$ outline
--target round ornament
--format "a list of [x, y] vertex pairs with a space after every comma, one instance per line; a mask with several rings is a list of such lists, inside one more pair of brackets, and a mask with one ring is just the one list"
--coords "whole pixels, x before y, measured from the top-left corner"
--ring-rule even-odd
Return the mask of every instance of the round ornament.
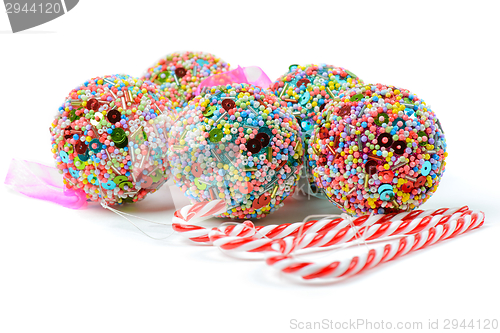
[[[305, 147], [308, 147], [311, 134], [313, 127], [317, 120], [317, 116], [331, 100], [336, 97], [339, 91], [352, 88], [359, 84], [363, 84], [363, 81], [354, 74], [346, 69], [330, 65], [322, 64], [317, 65], [313, 64], [303, 66], [295, 65], [291, 65], [288, 72], [277, 79], [271, 87], [273, 93], [281, 99], [282, 106], [286, 106], [293, 109], [293, 113], [301, 127], [302, 137]], [[312, 193], [319, 194], [311, 171], [311, 166], [308, 161], [308, 154], [306, 150], [305, 159], [305, 170], [309, 181], [309, 185]]]
[[277, 97], [262, 90], [256, 86], [244, 84], [235, 84], [205, 89], [201, 95], [192, 100], [179, 116], [171, 128], [168, 157], [175, 184], [194, 202], [201, 202], [222, 199], [226, 202], [227, 211], [217, 216], [242, 219], [261, 218], [281, 207], [284, 199], [293, 193], [302, 165], [302, 156], [303, 152], [299, 126], [288, 108], [281, 106]]
[[159, 188], [167, 180], [169, 172], [166, 160], [167, 148], [167, 134], [171, 119], [165, 115], [167, 99], [155, 84], [142, 81], [127, 75], [112, 75], [90, 79], [71, 91], [60, 108], [50, 128], [53, 152], [57, 167], [63, 175], [64, 182], [69, 189], [82, 190], [86, 193], [87, 200], [103, 202], [109, 205], [141, 200], [149, 193]]
[[188, 101], [195, 97], [195, 92], [202, 81], [207, 77], [224, 72], [229, 70], [229, 64], [209, 53], [187, 51], [180, 53], [172, 53], [161, 59], [153, 66], [149, 68], [142, 79], [149, 80], [158, 85], [170, 101], [168, 106], [174, 110], [180, 111], [182, 107], [186, 106]]
[[309, 157], [316, 183], [333, 203], [350, 215], [380, 214], [412, 210], [424, 203], [436, 191], [445, 168], [446, 144], [443, 130], [435, 114], [425, 102], [416, 95], [405, 89], [377, 84], [359, 87], [339, 92], [338, 96], [325, 107], [318, 117], [310, 140]]

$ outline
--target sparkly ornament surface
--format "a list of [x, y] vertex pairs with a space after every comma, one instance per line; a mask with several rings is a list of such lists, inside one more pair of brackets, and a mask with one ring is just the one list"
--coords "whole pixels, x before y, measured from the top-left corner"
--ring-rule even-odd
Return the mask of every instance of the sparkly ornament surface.
[[[293, 109], [293, 114], [297, 119], [301, 127], [304, 146], [308, 147], [313, 127], [317, 120], [317, 116], [332, 99], [337, 95], [340, 90], [344, 90], [352, 88], [359, 84], [363, 84], [363, 81], [351, 72], [344, 68], [323, 64], [316, 65], [312, 64], [310, 65], [291, 65], [288, 72], [277, 79], [271, 87], [273, 94], [280, 97], [282, 105]], [[312, 175], [311, 166], [308, 162], [308, 154], [306, 150], [305, 159], [305, 166], [311, 188], [313, 192], [317, 191], [314, 179]]]
[[242, 84], [225, 85], [206, 89], [187, 105], [171, 128], [169, 143], [170, 147], [168, 157], [175, 184], [194, 202], [198, 202], [222, 199], [227, 203], [227, 212], [218, 216], [237, 218], [261, 218], [282, 206], [282, 201], [294, 191], [301, 170], [303, 152], [299, 126], [288, 108], [280, 106], [279, 98], [252, 85]]
[[180, 108], [186, 106], [188, 101], [195, 97], [195, 91], [203, 80], [208, 77], [229, 70], [229, 64], [217, 57], [208, 53], [186, 51], [188, 52], [172, 53], [161, 59], [152, 67], [147, 70], [147, 72], [142, 79], [151, 81], [159, 85], [162, 90], [170, 101], [168, 106], [174, 110], [180, 111]]
[[351, 215], [362, 215], [374, 212], [380, 214], [411, 210], [421, 205], [436, 191], [445, 168], [446, 144], [444, 133], [436, 116], [429, 106], [416, 95], [405, 89], [376, 84], [340, 91], [335, 100], [330, 102], [318, 116], [310, 141], [309, 157], [316, 183], [334, 204]]
[[63, 175], [64, 182], [69, 189], [82, 189], [89, 201], [103, 201], [108, 205], [126, 202], [134, 202], [142, 199], [149, 193], [159, 188], [168, 178], [168, 166], [166, 162], [167, 146], [167, 133], [171, 119], [165, 115], [167, 99], [155, 84], [145, 82], [126, 75], [113, 75], [90, 79], [71, 91], [61, 107], [50, 128], [53, 152], [57, 167]]

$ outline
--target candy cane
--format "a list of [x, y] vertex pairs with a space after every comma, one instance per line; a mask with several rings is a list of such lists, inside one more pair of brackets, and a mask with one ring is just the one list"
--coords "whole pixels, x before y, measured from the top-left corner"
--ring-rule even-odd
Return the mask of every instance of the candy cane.
[[[335, 223], [335, 227], [329, 229], [322, 227], [317, 231], [313, 231], [316, 223], [321, 227], [323, 223], [315, 222], [297, 241], [295, 232], [286, 238], [295, 237], [294, 249], [299, 249], [315, 247], [325, 247], [354, 241], [358, 237], [362, 237], [366, 240], [373, 240], [391, 236], [406, 234], [416, 233], [422, 230], [427, 229], [446, 222], [450, 220], [455, 220], [467, 213], [471, 213], [466, 206], [458, 209], [448, 209], [448, 215], [434, 215], [436, 211], [426, 214], [420, 214], [421, 218], [414, 218], [415, 214], [410, 218], [406, 218], [403, 220], [389, 221], [380, 223], [380, 219], [376, 216], [372, 218], [359, 220], [354, 224], [359, 230], [352, 229], [348, 220], [343, 220], [339, 223]], [[240, 237], [227, 237], [228, 235], [221, 231], [214, 229], [209, 233], [209, 237], [213, 245], [225, 250], [232, 251], [255, 252], [263, 252], [271, 250], [272, 245], [278, 237], [274, 237], [270, 238], [262, 232], [265, 227], [260, 229], [256, 228], [257, 232], [254, 236], [242, 238]], [[287, 251], [292, 251], [290, 247]]]
[[[191, 218], [195, 217], [210, 216], [210, 209], [216, 204], [221, 208], [224, 201], [220, 200], [205, 202], [198, 203], [194, 205], [187, 206], [175, 212], [174, 217], [173, 229], [180, 234], [195, 242], [211, 244], [209, 234], [211, 230], [201, 226], [186, 224]], [[258, 234], [268, 238], [278, 239], [297, 234], [302, 226], [302, 233], [319, 232], [324, 232], [328, 231], [342, 223], [345, 224], [350, 222], [346, 214], [344, 218], [332, 219], [325, 218], [318, 221], [311, 221], [304, 223], [287, 223], [279, 225], [258, 226], [254, 227]], [[409, 212], [397, 213], [382, 215], [375, 215], [370, 218], [374, 223], [382, 223], [392, 219], [406, 221], [419, 217], [443, 214], [452, 210], [446, 208], [442, 208], [434, 211], [428, 210], [418, 210]], [[370, 216], [366, 215], [357, 218], [352, 221], [353, 225], [359, 226], [366, 222]], [[200, 216], [199, 213], [201, 209], [208, 213]], [[460, 208], [460, 210], [468, 210], [467, 206]], [[212, 214], [213, 215], [220, 214], [220, 211]], [[224, 230], [221, 232], [227, 236]], [[215, 233], [211, 236], [215, 237]], [[203, 209], [206, 205], [207, 208]]]
[[[195, 242], [206, 243], [211, 243], [211, 242], [208, 236], [210, 229], [195, 225], [185, 224], [185, 222], [189, 222], [191, 219], [211, 216], [220, 214], [226, 212], [226, 203], [222, 200], [214, 200], [214, 201], [195, 203], [197, 204], [186, 206], [174, 213], [173, 222], [172, 226], [173, 230], [181, 234]], [[227, 235], [235, 235], [241, 236], [248, 235], [252, 229], [250, 226], [244, 225], [242, 226], [229, 226], [224, 229]]]
[[192, 219], [220, 214], [226, 211], [226, 203], [222, 200], [215, 200], [211, 201], [205, 202], [200, 202], [192, 205], [188, 205], [179, 210], [174, 213], [174, 220], [176, 219], [183, 222], [187, 222]]
[[[361, 255], [346, 259], [338, 260], [324, 264], [320, 264], [310, 261], [302, 261], [297, 259], [291, 254], [283, 254], [284, 246], [278, 251], [272, 254], [267, 258], [266, 263], [286, 274], [297, 276], [307, 280], [319, 278], [341, 278], [354, 275], [388, 261], [393, 260], [410, 252], [427, 247], [440, 241], [457, 236], [463, 233], [480, 227], [484, 222], [484, 213], [466, 211], [457, 219], [450, 219], [427, 229], [413, 234], [407, 235], [398, 240], [392, 240], [383, 245], [378, 245]], [[290, 238], [280, 242], [294, 242]]]
[[[385, 262], [445, 239], [451, 238], [481, 226], [484, 222], [484, 213], [470, 211], [468, 206], [454, 209], [443, 208], [438, 210], [416, 211], [383, 215], [363, 216], [355, 219], [343, 214], [340, 218], [332, 219], [331, 215], [319, 220], [298, 223], [262, 226], [255, 227], [250, 220], [240, 224], [208, 229], [199, 226], [184, 224], [174, 224], [174, 230], [196, 242], [210, 243], [226, 251], [255, 252], [271, 253], [265, 262], [284, 273], [300, 276], [304, 279], [327, 278], [342, 278], [356, 274]], [[377, 245], [362, 255], [325, 264], [301, 261], [295, 258], [295, 251], [353, 244], [359, 236], [366, 242], [385, 241], [385, 244]], [[195, 217], [207, 216], [212, 212], [222, 208], [206, 203], [201, 203], [176, 212], [175, 216], [178, 220], [187, 221]], [[398, 241], [389, 238], [399, 237]], [[220, 201], [216, 204], [221, 205]]]

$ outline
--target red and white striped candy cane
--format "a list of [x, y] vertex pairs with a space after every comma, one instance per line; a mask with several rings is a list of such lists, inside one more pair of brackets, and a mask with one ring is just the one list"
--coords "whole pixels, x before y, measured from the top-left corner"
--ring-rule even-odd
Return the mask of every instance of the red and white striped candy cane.
[[[351, 242], [361, 237], [368, 241], [391, 236], [415, 233], [453, 219], [457, 219], [470, 210], [465, 206], [460, 208], [434, 211], [424, 211], [417, 215], [398, 214], [402, 219], [379, 222], [385, 215], [376, 215], [368, 218], [356, 219], [352, 222], [345, 218], [331, 221], [330, 225], [325, 225], [323, 220], [315, 222], [297, 239], [297, 233], [300, 229], [300, 223], [295, 224], [296, 230], [284, 239], [293, 237], [295, 250], [306, 248], [331, 246]], [[282, 237], [273, 237], [274, 226], [256, 227], [256, 234], [251, 237], [231, 237], [219, 230], [214, 229], [209, 233], [209, 237], [215, 246], [228, 251], [253, 252], [260, 252], [273, 251], [272, 245], [276, 243], [275, 239], [283, 239]], [[286, 254], [291, 251], [292, 243], [287, 242], [287, 249], [283, 250]], [[264, 232], [266, 227], [272, 227], [269, 233]], [[443, 212], [448, 215], [435, 215]], [[356, 226], [356, 231], [352, 226]]]
[[[446, 220], [441, 221], [434, 226], [405, 236], [396, 240], [391, 240], [383, 244], [378, 244], [367, 252], [365, 247], [360, 247], [365, 253], [351, 258], [343, 259], [321, 264], [310, 261], [305, 261], [299, 260], [292, 254], [284, 252], [288, 246], [282, 244], [280, 250], [273, 253], [267, 258], [266, 263], [284, 273], [300, 277], [307, 280], [319, 278], [342, 278], [354, 275], [388, 261], [393, 260], [410, 252], [421, 249], [440, 241], [457, 236], [463, 233], [480, 227], [484, 222], [484, 212], [478, 212], [466, 211], [457, 219], [450, 218]], [[294, 243], [293, 238], [280, 241], [284, 243]]]
[[[211, 230], [200, 226], [185, 223], [192, 219], [212, 216], [226, 212], [226, 203], [222, 200], [215, 200], [213, 201], [196, 203], [196, 204], [186, 206], [174, 213], [172, 228], [175, 231], [195, 242], [212, 244], [208, 235]], [[227, 236], [247, 236], [254, 233], [253, 225], [250, 221], [244, 222], [246, 223], [235, 225], [230, 225], [219, 229]]]
[[[422, 210], [384, 215], [364, 216], [353, 219], [345, 214], [333, 220], [331, 215], [317, 221], [255, 227], [250, 221], [235, 225], [223, 226], [209, 230], [202, 227], [180, 223], [174, 225], [174, 229], [196, 242], [210, 243], [226, 251], [260, 252], [271, 253], [265, 262], [285, 273], [299, 276], [304, 279], [325, 278], [342, 278], [356, 274], [385, 262], [445, 239], [451, 238], [470, 230], [480, 227], [484, 221], [484, 213], [470, 211], [468, 206], [454, 209]], [[364, 242], [384, 241], [386, 244], [379, 244], [365, 253], [348, 259], [338, 260], [325, 264], [296, 260], [294, 251], [344, 245], [357, 244], [353, 241], [361, 237]], [[202, 203], [193, 210], [189, 207], [176, 214], [176, 218], [184, 222], [195, 217], [208, 216], [213, 206], [205, 208], [208, 203]], [[387, 238], [400, 237], [397, 240]]]
[[[315, 220], [306, 222], [288, 223], [277, 225], [259, 226], [255, 227], [255, 232], [264, 237], [275, 239], [280, 239], [297, 234], [302, 226], [302, 233], [323, 232], [327, 232], [333, 228], [348, 225], [351, 221], [354, 225], [359, 226], [366, 222], [369, 217], [368, 215], [362, 216], [350, 221], [346, 214], [343, 218], [324, 218], [318, 221]], [[215, 201], [205, 202], [198, 203], [194, 205], [187, 206], [180, 210], [175, 212], [174, 217], [173, 229], [180, 234], [195, 242], [211, 244], [209, 234], [211, 230], [204, 227], [186, 223], [192, 218], [197, 217], [209, 216], [214, 202], [218, 203], [220, 209], [225, 201], [219, 200]], [[406, 221], [419, 217], [442, 214], [451, 211], [447, 208], [435, 210], [418, 210], [414, 211], [382, 215], [374, 215], [369, 219], [375, 223], [382, 223], [389, 220], [394, 219]], [[250, 236], [244, 233], [250, 231], [246, 228], [243, 228], [238, 236]], [[224, 235], [229, 236], [227, 230], [220, 230]], [[459, 209], [468, 210], [466, 206]], [[207, 209], [200, 210], [207, 205]], [[220, 212], [211, 214], [213, 215], [220, 214]], [[230, 234], [236, 236], [234, 232]]]
[[220, 214], [226, 211], [226, 203], [222, 200], [215, 200], [213, 201], [196, 203], [192, 205], [188, 205], [179, 210], [175, 211], [172, 224], [173, 230], [184, 235], [195, 242], [210, 243], [208, 236], [208, 229], [199, 226], [187, 224], [191, 219], [211, 216]]

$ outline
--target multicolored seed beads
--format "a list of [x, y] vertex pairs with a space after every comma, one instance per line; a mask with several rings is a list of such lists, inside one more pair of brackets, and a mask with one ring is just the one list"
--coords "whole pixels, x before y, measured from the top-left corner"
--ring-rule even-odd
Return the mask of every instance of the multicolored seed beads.
[[444, 134], [438, 119], [429, 106], [422, 100], [408, 90], [380, 84], [363, 86], [341, 91], [336, 98], [325, 107], [317, 118], [311, 138], [309, 149], [310, 159], [313, 165], [313, 173], [317, 184], [325, 193], [331, 201], [344, 211], [352, 215], [361, 215], [371, 213], [379, 214], [411, 210], [421, 205], [435, 192], [445, 168], [446, 144]]
[[253, 85], [241, 84], [206, 88], [200, 96], [195, 97], [182, 112], [171, 128], [169, 144], [170, 148], [168, 157], [174, 182], [193, 202], [198, 202], [222, 199], [226, 202], [227, 212], [219, 216], [243, 219], [264, 217], [282, 206], [282, 201], [294, 191], [301, 170], [303, 152], [299, 126], [289, 107], [282, 107], [278, 98]]
[[166, 97], [170, 100], [168, 107], [175, 111], [179, 111], [186, 106], [188, 101], [195, 97], [195, 91], [203, 80], [209, 76], [221, 73], [229, 70], [229, 64], [209, 53], [187, 51], [183, 53], [172, 53], [161, 59], [152, 67], [147, 70], [147, 72], [142, 79], [151, 81], [159, 85], [161, 90], [165, 92]]
[[90, 201], [103, 201], [108, 205], [141, 200], [149, 193], [159, 188], [168, 178], [168, 166], [166, 161], [167, 147], [167, 133], [172, 120], [165, 114], [167, 100], [157, 85], [125, 75], [113, 75], [90, 79], [71, 91], [59, 111], [50, 129], [52, 137], [52, 150], [58, 168], [63, 174], [63, 180], [68, 188], [82, 189]]
[[[291, 65], [288, 72], [277, 79], [271, 87], [273, 93], [282, 99], [282, 106], [287, 106], [293, 108], [293, 115], [297, 118], [302, 130], [302, 137], [305, 147], [308, 147], [311, 134], [313, 127], [317, 120], [317, 116], [324, 108], [338, 93], [341, 90], [352, 88], [364, 82], [351, 72], [343, 68], [324, 64], [316, 65], [315, 64], [302, 66], [296, 65]], [[308, 163], [308, 154], [306, 151], [305, 158], [306, 172], [307, 172], [311, 188], [313, 192], [317, 191], [316, 185], [311, 170], [312, 165]]]

